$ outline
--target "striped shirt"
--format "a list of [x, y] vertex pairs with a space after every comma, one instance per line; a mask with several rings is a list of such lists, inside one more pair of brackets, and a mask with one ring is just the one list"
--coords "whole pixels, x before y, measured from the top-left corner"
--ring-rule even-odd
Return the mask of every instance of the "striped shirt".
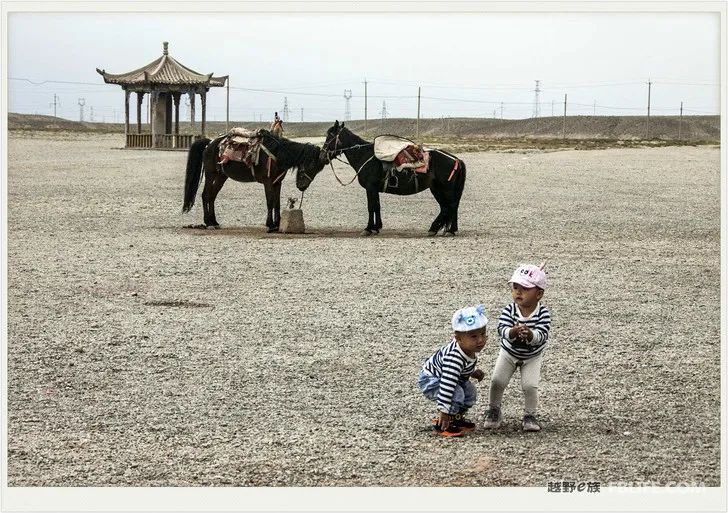
[[466, 355], [459, 346], [454, 337], [449, 343], [443, 346], [428, 359], [423, 366], [423, 370], [436, 377], [440, 378], [439, 392], [437, 398], [437, 407], [439, 411], [449, 413], [455, 389], [460, 384], [467, 381], [474, 370], [477, 362], [477, 357], [473, 358]]
[[[530, 317], [524, 317], [515, 303], [512, 303], [503, 308], [498, 320], [498, 333], [501, 338], [501, 346], [510, 354], [520, 360], [531, 358], [539, 354], [545, 347], [549, 338], [551, 319], [548, 309], [539, 303]], [[524, 342], [509, 337], [510, 329], [518, 323], [526, 325], [533, 332], [533, 340]]]

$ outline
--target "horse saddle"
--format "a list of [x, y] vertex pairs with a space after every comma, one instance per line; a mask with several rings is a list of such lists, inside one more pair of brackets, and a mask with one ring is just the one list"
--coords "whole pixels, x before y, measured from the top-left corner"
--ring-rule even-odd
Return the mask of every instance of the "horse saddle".
[[374, 151], [376, 158], [383, 162], [392, 162], [398, 171], [407, 170], [413, 170], [420, 173], [426, 173], [429, 165], [429, 152], [422, 146], [402, 137], [391, 135], [381, 135], [374, 138]]
[[257, 131], [237, 127], [230, 130], [223, 140], [219, 143], [219, 150], [220, 164], [225, 164], [230, 161], [235, 161], [242, 162], [250, 167], [257, 165], [259, 160], [259, 154], [261, 146], [261, 134]]

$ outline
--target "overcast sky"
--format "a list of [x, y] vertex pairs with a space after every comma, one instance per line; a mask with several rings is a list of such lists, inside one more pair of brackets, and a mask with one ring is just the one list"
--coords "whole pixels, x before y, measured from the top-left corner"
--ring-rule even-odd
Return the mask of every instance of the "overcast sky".
[[[645, 115], [649, 80], [653, 82], [651, 90], [652, 115], [678, 115], [681, 101], [687, 114], [719, 114], [720, 97], [720, 19], [718, 13], [573, 13], [331, 14], [226, 14], [221, 12], [188, 14], [110, 13], [19, 13], [8, 15], [8, 111], [53, 115], [54, 92], [59, 97], [58, 116], [79, 119], [79, 98], [85, 99], [84, 116], [89, 121], [92, 107], [95, 121], [123, 121], [124, 96], [119, 86], [105, 85], [95, 67], [114, 73], [128, 72], [152, 61], [162, 55], [162, 41], [169, 41], [170, 56], [198, 72], [230, 76], [230, 116], [232, 120], [271, 119], [274, 111], [282, 111], [286, 97], [292, 121], [326, 121], [345, 118], [345, 90], [351, 90], [351, 119], [364, 118], [364, 80], [368, 82], [368, 118], [380, 118], [385, 104], [388, 117], [416, 117], [418, 85], [422, 87], [421, 116], [501, 117], [524, 118], [533, 116], [536, 80], [540, 80], [539, 104], [540, 116], [562, 115], [564, 94], [568, 94], [568, 114]], [[225, 120], [225, 89], [213, 88], [208, 97], [208, 120]]]

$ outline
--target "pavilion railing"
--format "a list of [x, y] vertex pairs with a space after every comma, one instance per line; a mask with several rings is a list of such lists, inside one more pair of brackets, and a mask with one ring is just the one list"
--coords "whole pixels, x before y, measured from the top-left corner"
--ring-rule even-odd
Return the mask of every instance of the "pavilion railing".
[[135, 148], [152, 148], [152, 134], [127, 134], [126, 139], [126, 147]]
[[192, 134], [155, 134], [154, 139], [155, 144], [152, 146], [152, 134], [127, 134], [126, 141], [126, 147], [131, 148], [145, 148], [174, 149], [188, 149], [191, 145], [193, 141], [200, 137]]

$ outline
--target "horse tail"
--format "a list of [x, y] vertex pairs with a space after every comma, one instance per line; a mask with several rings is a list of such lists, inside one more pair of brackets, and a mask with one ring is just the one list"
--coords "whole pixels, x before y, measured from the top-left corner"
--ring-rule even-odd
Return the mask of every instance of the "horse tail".
[[205, 137], [193, 142], [190, 148], [188, 154], [184, 192], [183, 212], [189, 212], [194, 204], [196, 195], [203, 176], [202, 170], [203, 156], [204, 150], [211, 141]]
[[466, 168], [465, 164], [463, 160], [459, 159], [460, 164], [459, 169], [456, 173], [455, 194], [456, 205], [458, 205], [462, 196], [464, 189], [466, 177]]

